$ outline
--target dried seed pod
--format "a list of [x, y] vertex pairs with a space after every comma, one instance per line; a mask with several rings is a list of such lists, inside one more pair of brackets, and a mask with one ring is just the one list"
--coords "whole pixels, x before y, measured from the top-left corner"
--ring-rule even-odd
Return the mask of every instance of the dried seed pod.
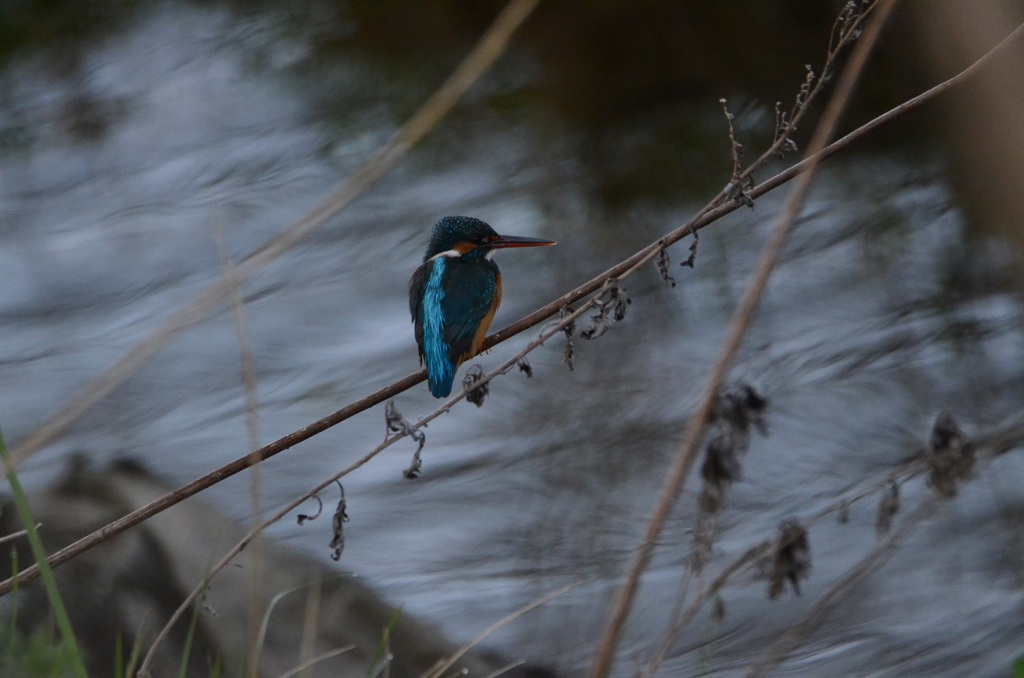
[[754, 181], [752, 176], [748, 176], [741, 182], [737, 182], [733, 181], [728, 184], [725, 190], [725, 195], [730, 201], [734, 201], [753, 209], [755, 205], [754, 201], [749, 192], [754, 185]]
[[403, 471], [403, 475], [406, 479], [413, 480], [420, 478], [422, 467], [422, 462], [420, 450], [417, 450], [414, 454], [409, 467]]
[[473, 386], [484, 379], [484, 372], [481, 365], [478, 363], [472, 366], [467, 372], [462, 380], [463, 389], [468, 391], [466, 398], [467, 401], [481, 407], [485, 399], [489, 393], [489, 382], [481, 384], [475, 387]]
[[667, 250], [663, 249], [659, 252], [656, 264], [658, 273], [666, 287], [670, 287], [675, 288], [677, 285], [676, 281], [669, 273], [670, 259]]
[[800, 595], [799, 581], [807, 578], [811, 567], [811, 555], [807, 530], [795, 519], [788, 519], [781, 524], [775, 546], [768, 592], [770, 599], [776, 599], [783, 591], [786, 580], [790, 582], [795, 594]]
[[626, 313], [626, 309], [632, 302], [624, 288], [617, 285], [611, 291], [613, 308], [613, 316], [616, 322], [623, 320]]
[[336, 561], [340, 559], [345, 545], [344, 524], [349, 520], [343, 486], [339, 483], [341, 490], [341, 495], [332, 520], [333, 537], [330, 543], [330, 547], [333, 551], [331, 555], [332, 559]]
[[[566, 338], [566, 342], [562, 362], [568, 367], [569, 371], [574, 371], [574, 344], [572, 338], [576, 328], [574, 321], [565, 326], [562, 330]], [[574, 312], [571, 306], [567, 305], [561, 309], [559, 317], [563, 319]]]
[[698, 231], [693, 231], [693, 241], [689, 248], [689, 254], [688, 258], [680, 263], [681, 267], [695, 268], [695, 258], [697, 253], [699, 240]]
[[879, 537], [885, 536], [890, 531], [892, 523], [894, 517], [900, 509], [900, 489], [898, 483], [893, 482], [888, 490], [883, 493], [878, 506], [876, 521], [876, 531]]
[[954, 497], [957, 493], [957, 481], [969, 478], [973, 472], [974, 458], [974, 444], [958, 425], [950, 411], [946, 410], [938, 415], [929, 437], [927, 458], [930, 469], [929, 484], [942, 497]]
[[749, 449], [749, 428], [753, 422], [762, 432], [766, 429], [762, 418], [768, 401], [750, 385], [742, 384], [722, 391], [716, 401], [701, 471], [704, 480], [699, 498], [700, 511], [694, 535], [694, 568], [698, 571], [710, 556], [715, 534], [715, 516], [724, 504], [732, 484], [741, 477], [740, 457]]
[[425, 443], [425, 435], [422, 430], [415, 428], [398, 410], [393, 400], [387, 402], [385, 413], [387, 433], [406, 434], [418, 441], [418, 446], [410, 466], [403, 474], [408, 479], [418, 478], [422, 463], [420, 456]]
[[313, 495], [312, 498], [316, 500], [318, 504], [318, 508], [315, 514], [298, 514], [297, 519], [298, 525], [303, 525], [306, 521], [314, 520], [321, 515], [323, 508], [323, 503], [318, 495]]
[[582, 338], [590, 340], [600, 337], [610, 328], [613, 320], [617, 322], [623, 320], [626, 312], [626, 308], [631, 302], [627, 292], [617, 282], [610, 280], [605, 283], [604, 288], [595, 302], [597, 313], [591, 316], [591, 323], [579, 333]]
[[837, 518], [839, 524], [846, 524], [849, 522], [850, 514], [850, 502], [851, 501], [847, 500], [842, 502], [840, 506], [839, 506]]
[[746, 383], [739, 383], [724, 390], [718, 396], [712, 418], [717, 422], [725, 422], [734, 429], [737, 434], [743, 437], [749, 437], [749, 429], [753, 426], [763, 435], [767, 435], [767, 425], [765, 417], [768, 404], [767, 398], [751, 385]]
[[724, 600], [721, 595], [716, 595], [713, 602], [714, 603], [712, 613], [713, 619], [717, 622], [723, 622], [726, 616], [726, 606]]
[[702, 466], [702, 475], [704, 483], [700, 497], [701, 510], [713, 513], [718, 511], [732, 483], [739, 479], [741, 471], [740, 464], [733, 446], [731, 436], [720, 434], [712, 436], [705, 450], [705, 457]]
[[405, 434], [413, 438], [418, 442], [418, 447], [417, 452], [422, 449], [425, 443], [425, 435], [422, 430], [416, 428], [398, 411], [394, 400], [389, 400], [385, 408], [386, 428], [386, 433], [392, 433]]

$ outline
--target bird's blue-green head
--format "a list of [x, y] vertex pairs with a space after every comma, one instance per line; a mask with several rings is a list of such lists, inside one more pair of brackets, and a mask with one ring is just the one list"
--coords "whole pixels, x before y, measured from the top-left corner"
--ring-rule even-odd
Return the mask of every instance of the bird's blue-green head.
[[461, 257], [468, 259], [476, 259], [485, 257], [498, 248], [543, 246], [556, 244], [552, 241], [524, 237], [499, 235], [491, 226], [479, 219], [462, 216], [445, 216], [433, 228], [426, 253], [423, 260], [427, 261], [438, 256]]

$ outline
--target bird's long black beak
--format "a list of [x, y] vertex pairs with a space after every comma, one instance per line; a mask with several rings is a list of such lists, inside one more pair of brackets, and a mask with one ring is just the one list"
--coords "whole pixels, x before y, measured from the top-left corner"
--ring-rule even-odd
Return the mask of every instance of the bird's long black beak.
[[555, 241], [546, 240], [528, 237], [500, 235], [497, 239], [487, 243], [486, 247], [495, 249], [500, 248], [549, 246], [556, 244]]

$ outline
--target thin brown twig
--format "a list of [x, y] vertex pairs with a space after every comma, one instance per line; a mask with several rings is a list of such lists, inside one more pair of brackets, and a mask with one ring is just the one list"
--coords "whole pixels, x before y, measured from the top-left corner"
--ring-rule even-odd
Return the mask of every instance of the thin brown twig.
[[[0, 545], [27, 536], [29, 530], [23, 529], [2, 536], [0, 539]], [[34, 528], [38, 530], [42, 527], [42, 523], [37, 523]]]
[[304, 678], [308, 675], [308, 668], [317, 660], [313, 653], [316, 646], [323, 581], [316, 577], [307, 591], [305, 612], [303, 622], [303, 630], [299, 650], [300, 666]]
[[289, 678], [307, 671], [316, 664], [327, 659], [331, 658], [355, 649], [356, 645], [351, 644], [330, 650], [304, 661], [299, 665], [281, 675], [277, 678]]
[[[236, 275], [238, 282], [252, 277], [328, 222], [395, 166], [410, 150], [435, 128], [466, 92], [505, 51], [512, 36], [538, 4], [540, 0], [510, 0], [472, 50], [440, 88], [433, 93], [380, 150], [308, 212], [305, 216], [265, 243], [238, 264]], [[176, 313], [148, 339], [134, 348], [103, 374], [88, 385], [78, 397], [11, 450], [15, 464], [22, 462], [65, 431], [97, 402], [115, 389], [150, 359], [176, 334], [211, 313], [228, 294], [231, 286], [222, 280], [207, 288], [189, 305]]]
[[482, 677], [483, 678], [497, 678], [522, 665], [525, 664], [525, 660], [520, 659], [510, 662], [503, 666]]
[[422, 678], [439, 678], [470, 650], [481, 642], [520, 617], [577, 587], [580, 583], [572, 583], [559, 588], [534, 600], [512, 612], [485, 629], [474, 638], [463, 646], [448, 659], [423, 674]]
[[[421, 369], [382, 388], [377, 391], [178, 488], [164, 496], [114, 521], [51, 555], [48, 561], [51, 566], [57, 566], [117, 534], [249, 467], [252, 459], [263, 461], [291, 447], [405, 391], [426, 379], [426, 371]], [[608, 279], [619, 276], [639, 260], [656, 256], [658, 251], [707, 226], [738, 209], [741, 205], [735, 202], [728, 202], [712, 209], [702, 210], [696, 217], [594, 278], [488, 337], [481, 350], [485, 351], [551, 318], [563, 308], [600, 289]], [[747, 192], [753, 198], [758, 198], [787, 183], [807, 170], [811, 163], [821, 162], [844, 150], [861, 138], [964, 82], [1024, 35], [1024, 23], [963, 71], [882, 114], [829, 145], [820, 152], [780, 172]], [[39, 576], [38, 565], [32, 565], [18, 575], [29, 582]], [[10, 592], [13, 585], [13, 578], [0, 582], [0, 597]]]
[[641, 678], [652, 678], [662, 662], [665, 656], [675, 643], [683, 629], [689, 625], [706, 602], [714, 596], [728, 583], [731, 578], [739, 572], [747, 565], [755, 562], [760, 557], [769, 552], [772, 547], [772, 541], [766, 541], [751, 548], [733, 561], [707, 586], [700, 591], [681, 616], [675, 621], [659, 647], [641, 674]]
[[[218, 209], [214, 223], [214, 231], [217, 249], [224, 271], [224, 278], [228, 286], [228, 300], [232, 309], [239, 344], [241, 376], [244, 396], [246, 429], [249, 451], [260, 448], [258, 409], [257, 378], [245, 314], [243, 299], [240, 290], [235, 267], [228, 253], [224, 238], [223, 227]], [[258, 664], [258, 642], [262, 615], [263, 551], [263, 539], [261, 535], [254, 541], [252, 565], [250, 569], [249, 654], [246, 661], [248, 677], [255, 678]], [[255, 460], [250, 472], [250, 513], [255, 524], [262, 512], [261, 503], [261, 475], [259, 467]]]
[[728, 138], [730, 145], [730, 151], [732, 162], [731, 183], [739, 185], [742, 168], [740, 157], [741, 144], [736, 139], [733, 122], [734, 118], [733, 114], [729, 111], [727, 101], [724, 97], [719, 100], [727, 123], [728, 134]]
[[[758, 259], [754, 274], [739, 307], [731, 319], [722, 348], [710, 371], [699, 399], [699, 404], [688, 424], [680, 450], [667, 475], [643, 534], [630, 560], [623, 582], [612, 603], [602, 635], [597, 645], [590, 674], [591, 678], [604, 678], [609, 674], [620, 634], [631, 609], [641, 576], [648, 566], [654, 547], [696, 456], [704, 428], [711, 414], [717, 394], [748, 327], [776, 262], [783, 243], [795, 222], [798, 211], [809, 189], [818, 161], [814, 160], [797, 182], [784, 205], [781, 218]], [[856, 45], [848, 63], [813, 135], [808, 154], [813, 160], [828, 143], [880, 32], [894, 5], [896, 0], [881, 0], [876, 16]]]

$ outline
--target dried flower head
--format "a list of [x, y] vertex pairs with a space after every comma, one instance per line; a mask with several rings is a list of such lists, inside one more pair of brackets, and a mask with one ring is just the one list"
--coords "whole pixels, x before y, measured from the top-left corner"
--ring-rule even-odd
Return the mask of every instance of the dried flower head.
[[808, 577], [811, 566], [811, 555], [807, 530], [795, 519], [788, 519], [781, 524], [773, 555], [768, 594], [771, 599], [775, 599], [783, 592], [785, 583], [789, 581], [796, 595], [800, 595], [799, 581]]
[[387, 403], [385, 411], [386, 425], [386, 434], [391, 433], [402, 434], [410, 436], [418, 442], [418, 447], [417, 452], [422, 449], [425, 443], [425, 435], [422, 430], [416, 428], [398, 411], [394, 399]]
[[482, 381], [484, 377], [484, 372], [481, 365], [478, 363], [472, 366], [466, 373], [462, 381], [463, 389], [468, 391], [466, 398], [467, 401], [481, 407], [485, 399], [489, 393], [489, 382], [483, 383], [473, 388], [478, 383]]
[[[569, 371], [574, 371], [574, 345], [572, 337], [575, 332], [575, 322], [570, 322], [562, 330], [566, 338], [566, 342], [563, 355], [563, 363], [568, 367]], [[564, 319], [572, 314], [574, 311], [571, 306], [567, 305], [560, 310], [560, 319]]]
[[617, 281], [609, 279], [595, 302], [597, 313], [591, 316], [591, 323], [579, 333], [582, 338], [590, 340], [600, 337], [611, 327], [612, 321], [618, 322], [624, 319], [627, 306], [632, 303], [626, 290], [619, 285]]
[[885, 536], [890, 531], [893, 519], [900, 509], [900, 489], [898, 483], [893, 482], [887, 490], [883, 492], [879, 502], [876, 520], [876, 532], [879, 537]]
[[410, 479], [418, 478], [422, 463], [420, 456], [425, 443], [425, 435], [422, 430], [415, 428], [397, 409], [396, 403], [392, 400], [387, 403], [385, 411], [386, 423], [386, 440], [389, 433], [404, 434], [414, 438], [419, 443], [410, 466], [404, 473], [404, 477]]
[[927, 452], [927, 458], [930, 469], [929, 484], [942, 497], [956, 496], [958, 480], [968, 479], [973, 472], [974, 460], [974, 444], [958, 425], [951, 412], [947, 410], [938, 415], [929, 437]]
[[729, 487], [740, 477], [741, 468], [731, 436], [720, 433], [713, 436], [706, 447], [704, 461], [702, 465], [702, 475], [704, 482], [700, 498], [700, 505], [702, 510], [708, 512], [716, 512], [721, 506]]
[[339, 482], [338, 484], [341, 491], [341, 495], [332, 520], [332, 528], [333, 536], [329, 546], [333, 550], [331, 555], [332, 559], [336, 561], [340, 559], [345, 545], [344, 525], [349, 519], [343, 485]]
[[694, 230], [693, 233], [693, 240], [689, 248], [689, 254], [688, 258], [680, 263], [681, 267], [695, 268], [695, 258], [697, 253], [699, 241], [698, 231]]
[[837, 521], [841, 524], [848, 524], [850, 517], [850, 500], [844, 500], [838, 507]]
[[663, 249], [659, 251], [656, 265], [658, 273], [666, 287], [670, 287], [675, 288], [677, 285], [676, 281], [669, 273], [670, 259], [667, 250]]
[[420, 450], [417, 450], [414, 454], [410, 463], [410, 466], [403, 471], [403, 475], [406, 479], [413, 480], [417, 479], [421, 476], [422, 470], [422, 459]]

